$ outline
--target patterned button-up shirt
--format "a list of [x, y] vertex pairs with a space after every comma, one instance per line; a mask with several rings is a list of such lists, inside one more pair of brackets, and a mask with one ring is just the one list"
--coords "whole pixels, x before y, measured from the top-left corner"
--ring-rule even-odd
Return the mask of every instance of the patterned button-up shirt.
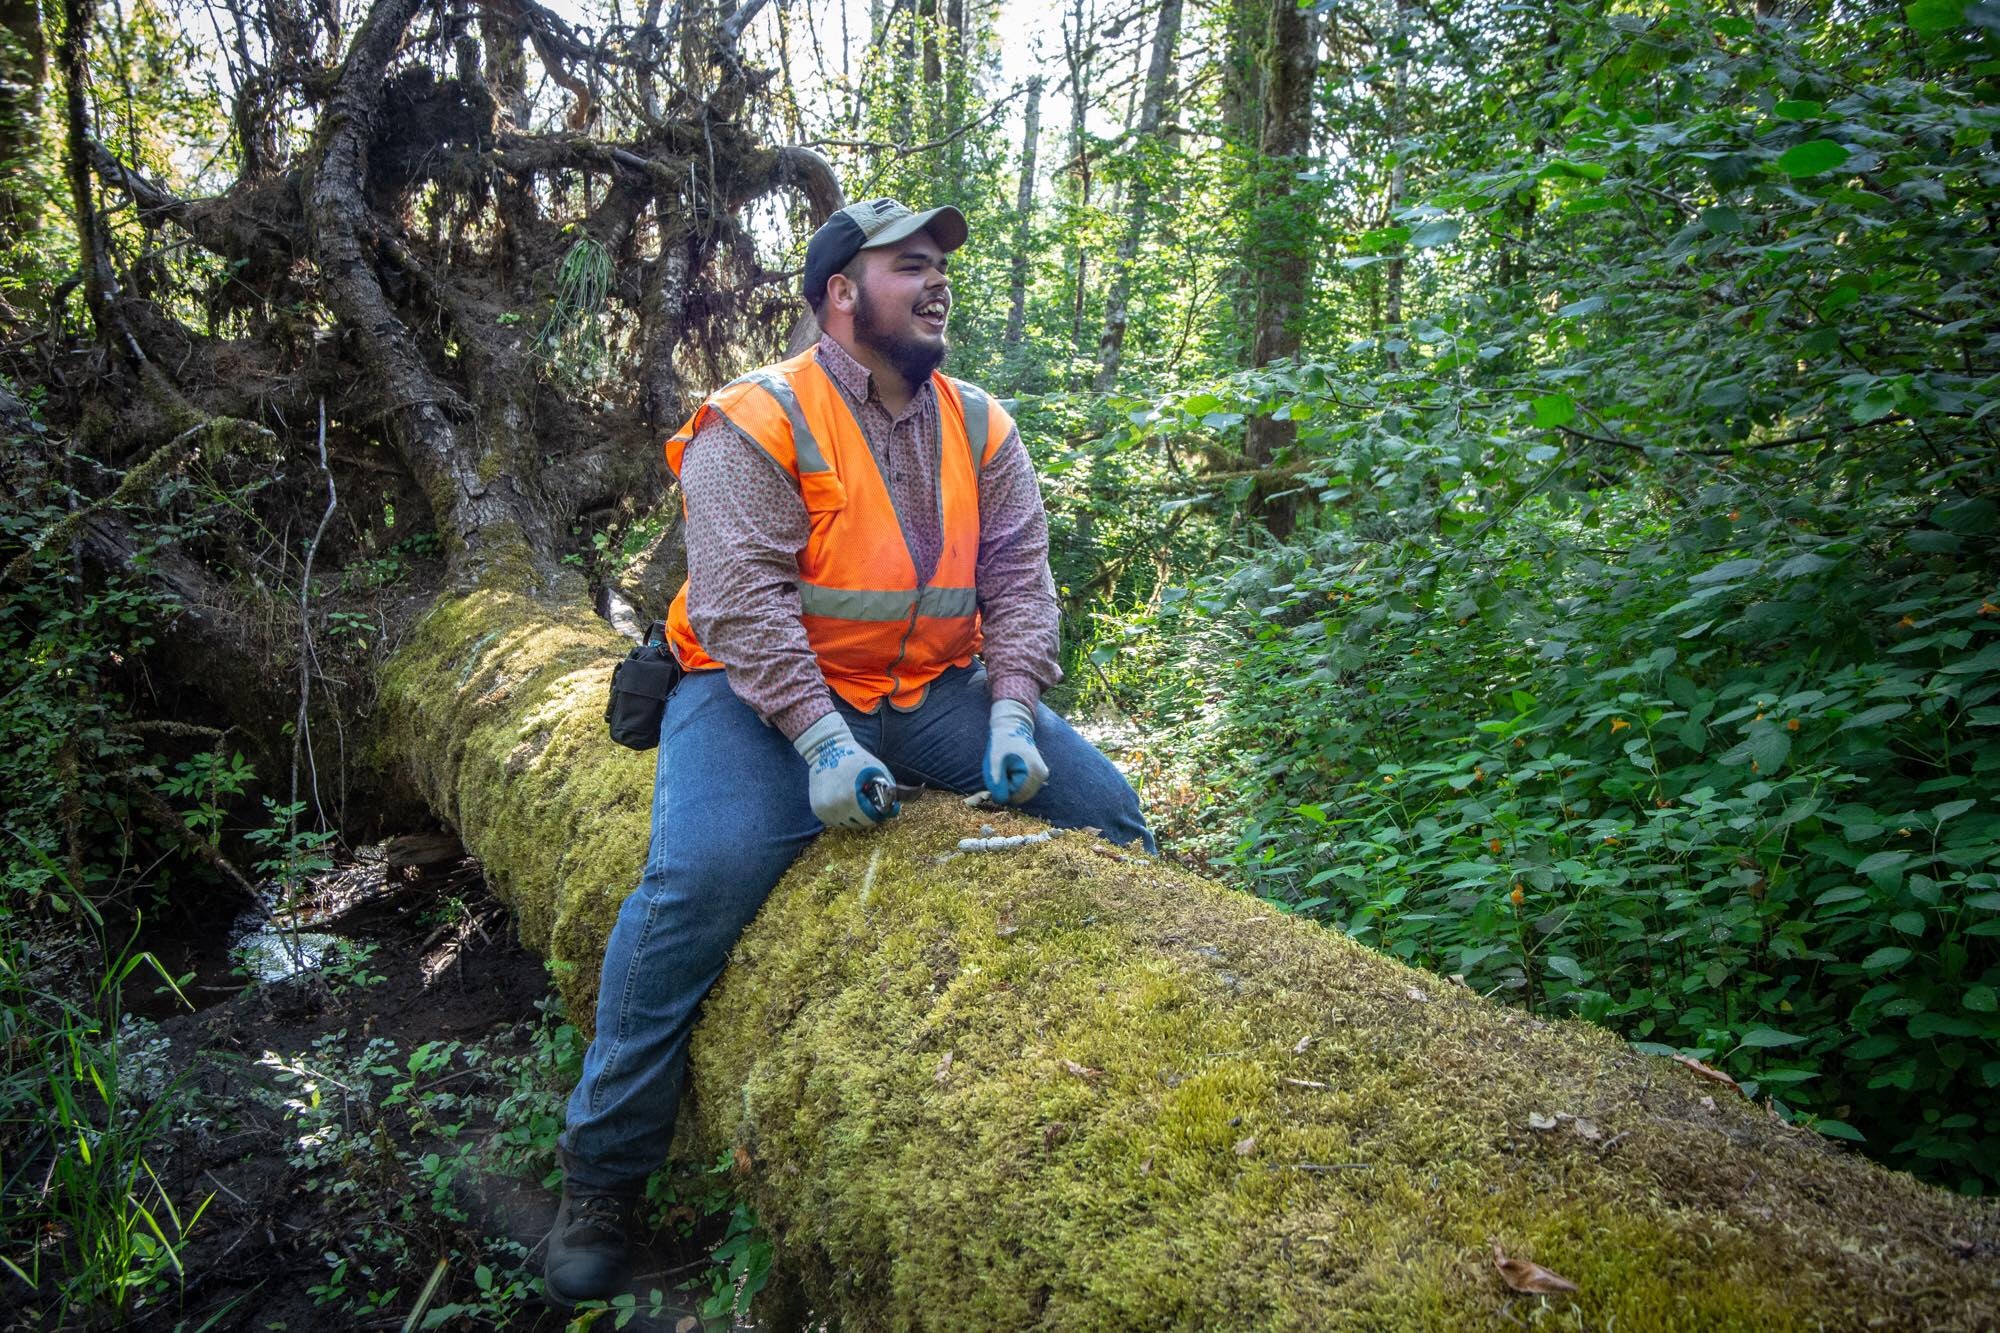
[[[712, 422], [696, 434], [684, 453], [680, 478], [686, 500], [690, 623], [708, 655], [725, 664], [733, 692], [791, 740], [835, 707], [800, 620], [799, 561], [811, 527], [796, 481], [759, 448], [720, 422]], [[1049, 566], [1047, 519], [1029, 457], [1017, 431], [1012, 431], [979, 478], [980, 538], [976, 582], [991, 695], [1035, 706], [1042, 690], [1058, 681], [1058, 605]], [[919, 581], [929, 581], [944, 544], [938, 505], [941, 422], [935, 387], [926, 380], [899, 414], [886, 409], [867, 369], [831, 336], [824, 336], [815, 354], [854, 412], [897, 509]]]

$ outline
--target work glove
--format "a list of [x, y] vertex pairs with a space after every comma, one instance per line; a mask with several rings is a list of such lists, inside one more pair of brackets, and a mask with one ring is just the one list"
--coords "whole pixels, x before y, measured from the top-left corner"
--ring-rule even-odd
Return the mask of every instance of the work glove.
[[811, 805], [815, 815], [828, 827], [866, 829], [898, 813], [901, 805], [894, 797], [895, 787], [884, 764], [856, 742], [844, 718], [837, 711], [820, 718], [794, 741], [795, 748], [808, 763]]
[[1049, 769], [1035, 743], [1034, 714], [1025, 704], [1010, 698], [992, 701], [989, 717], [989, 737], [983, 768], [983, 774], [988, 794], [995, 803], [1020, 804], [1033, 798], [1047, 780]]

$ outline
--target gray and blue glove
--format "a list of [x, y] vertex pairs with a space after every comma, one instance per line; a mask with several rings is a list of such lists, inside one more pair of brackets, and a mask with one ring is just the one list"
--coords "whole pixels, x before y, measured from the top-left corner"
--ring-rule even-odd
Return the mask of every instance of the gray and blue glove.
[[[895, 787], [884, 764], [857, 743], [843, 717], [837, 711], [820, 718], [794, 741], [795, 748], [808, 763], [810, 801], [815, 815], [828, 827], [866, 829], [898, 813], [901, 805], [894, 797]], [[888, 792], [888, 805], [879, 804], [877, 794]]]
[[983, 768], [983, 774], [988, 794], [995, 803], [1020, 804], [1033, 798], [1047, 780], [1049, 769], [1035, 742], [1034, 714], [1026, 705], [1010, 698], [992, 701], [989, 717], [989, 737]]

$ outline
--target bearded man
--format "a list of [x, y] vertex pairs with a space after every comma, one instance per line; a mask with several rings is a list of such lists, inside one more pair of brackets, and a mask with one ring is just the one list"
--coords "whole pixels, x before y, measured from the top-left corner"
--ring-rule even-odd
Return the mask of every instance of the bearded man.
[[898, 784], [986, 794], [1059, 826], [1098, 828], [1111, 841], [1154, 846], [1131, 787], [1110, 762], [1038, 701], [1058, 678], [1058, 606], [1048, 563], [1047, 521], [1029, 458], [1007, 411], [979, 388], [937, 373], [948, 351], [949, 257], [968, 237], [964, 217], [949, 205], [920, 213], [880, 198], [840, 210], [812, 236], [807, 249], [802, 291], [823, 332], [816, 347], [718, 389], [665, 447], [684, 494], [688, 577], [669, 612], [669, 643], [687, 673], [667, 702], [661, 733], [650, 851], [639, 887], [625, 902], [604, 954], [596, 1027], [561, 1140], [566, 1181], [545, 1264], [546, 1295], [561, 1307], [623, 1290], [630, 1223], [645, 1180], [664, 1160], [680, 1097], [690, 1027], [734, 943], [793, 859], [826, 827], [867, 829], [898, 813]]

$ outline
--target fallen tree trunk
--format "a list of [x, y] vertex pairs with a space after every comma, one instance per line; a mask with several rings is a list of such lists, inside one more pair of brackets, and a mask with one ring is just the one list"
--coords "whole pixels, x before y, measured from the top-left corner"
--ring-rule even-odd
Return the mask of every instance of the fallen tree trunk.
[[[692, 1148], [704, 1157], [736, 1149], [741, 1188], [779, 1244], [780, 1263], [814, 1310], [851, 1328], [1484, 1327], [1559, 1313], [1564, 1328], [1987, 1328], [2000, 1319], [2000, 1210], [1876, 1166], [1741, 1100], [1734, 1090], [1580, 1022], [1544, 1023], [1193, 876], [1076, 834], [1005, 853], [956, 853], [983, 818], [1020, 832], [1029, 822], [930, 797], [881, 832], [824, 837], [792, 871], [748, 933], [708, 1006], [693, 1048]], [[599, 718], [618, 639], [584, 613], [581, 587], [543, 586], [527, 564], [439, 604], [395, 662], [385, 684], [389, 745], [515, 907], [524, 940], [557, 960], [560, 986], [586, 1028], [604, 935], [645, 854], [652, 760], [611, 746]], [[1532, 1287], [1530, 1260], [1577, 1284], [1574, 1295], [1526, 1295], [1508, 1286], [1495, 1256]]]

